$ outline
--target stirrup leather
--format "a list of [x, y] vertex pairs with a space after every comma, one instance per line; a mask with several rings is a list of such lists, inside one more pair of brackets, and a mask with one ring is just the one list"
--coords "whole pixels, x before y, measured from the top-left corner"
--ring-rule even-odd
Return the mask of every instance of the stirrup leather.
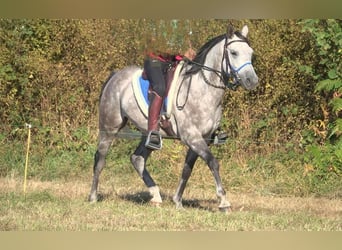
[[[145, 145], [147, 148], [154, 149], [158, 150], [162, 148], [162, 138], [159, 132], [157, 131], [150, 131], [148, 134], [147, 139]], [[160, 138], [158, 138], [159, 142], [158, 144], [151, 140], [151, 136], [156, 136]]]

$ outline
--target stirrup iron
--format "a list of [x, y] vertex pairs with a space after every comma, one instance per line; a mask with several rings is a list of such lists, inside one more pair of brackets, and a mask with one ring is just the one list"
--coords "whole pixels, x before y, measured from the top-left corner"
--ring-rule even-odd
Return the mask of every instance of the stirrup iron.
[[[162, 138], [159, 132], [157, 131], [150, 131], [148, 134], [147, 139], [145, 145], [148, 148], [158, 150], [162, 148]], [[158, 144], [151, 140], [151, 136], [155, 136], [159, 137], [159, 144]]]
[[223, 132], [219, 132], [214, 136], [213, 143], [215, 145], [221, 145], [225, 143], [228, 137], [228, 134]]

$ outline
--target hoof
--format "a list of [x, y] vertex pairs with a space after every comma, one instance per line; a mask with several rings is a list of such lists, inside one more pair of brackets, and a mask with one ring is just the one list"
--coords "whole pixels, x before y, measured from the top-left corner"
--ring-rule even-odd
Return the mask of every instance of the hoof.
[[88, 200], [90, 203], [95, 203], [100, 202], [104, 200], [104, 196], [101, 194], [100, 193], [93, 195], [89, 195]]
[[220, 212], [228, 214], [232, 212], [232, 210], [230, 206], [226, 207], [219, 207], [219, 210]]
[[153, 207], [157, 207], [160, 208], [162, 203], [161, 202], [157, 202], [151, 201], [149, 202]]
[[176, 208], [178, 210], [184, 210], [184, 208], [182, 202], [175, 202]]
[[88, 198], [88, 202], [91, 203], [96, 203], [98, 200], [97, 196], [92, 196], [91, 194]]
[[176, 210], [181, 212], [186, 210], [185, 209], [183, 206], [182, 206], [176, 206]]

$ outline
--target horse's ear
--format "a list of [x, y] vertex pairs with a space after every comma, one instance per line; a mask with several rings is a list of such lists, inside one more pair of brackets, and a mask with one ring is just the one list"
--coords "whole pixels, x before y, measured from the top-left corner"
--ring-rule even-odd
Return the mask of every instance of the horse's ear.
[[227, 36], [228, 38], [232, 38], [234, 34], [234, 29], [232, 25], [230, 24], [228, 24], [227, 31]]
[[244, 25], [242, 29], [241, 34], [245, 37], [247, 37], [248, 31], [248, 26], [246, 25]]

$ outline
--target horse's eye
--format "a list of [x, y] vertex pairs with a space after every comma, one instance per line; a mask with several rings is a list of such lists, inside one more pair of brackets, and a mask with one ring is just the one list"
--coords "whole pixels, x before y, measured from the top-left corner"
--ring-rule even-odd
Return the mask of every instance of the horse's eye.
[[232, 56], [236, 57], [237, 55], [238, 57], [238, 52], [233, 50], [233, 51], [230, 52]]

